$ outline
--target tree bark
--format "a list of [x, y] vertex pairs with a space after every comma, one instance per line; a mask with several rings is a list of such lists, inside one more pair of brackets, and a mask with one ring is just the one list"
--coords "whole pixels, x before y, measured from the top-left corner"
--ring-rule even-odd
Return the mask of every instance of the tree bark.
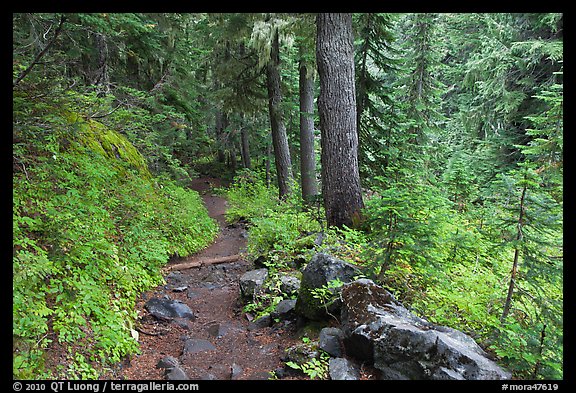
[[278, 33], [276, 32], [272, 43], [271, 54], [271, 58], [266, 67], [267, 85], [269, 104], [269, 113], [271, 125], [272, 137], [279, 192], [280, 198], [285, 198], [291, 191], [291, 183], [293, 180], [293, 175], [291, 165], [291, 160], [287, 135], [281, 108], [282, 94], [281, 95], [279, 64], [279, 48]]
[[320, 13], [317, 17], [317, 63], [320, 80], [320, 94], [318, 102], [320, 121], [322, 151], [321, 155], [322, 173], [322, 188], [327, 221], [328, 226], [341, 226], [356, 227], [361, 221], [361, 211], [363, 204], [359, 174], [357, 153], [358, 145], [356, 113], [355, 72], [354, 68], [352, 26], [352, 16], [348, 13]]
[[108, 48], [107, 39], [105, 35], [100, 33], [96, 33], [94, 39], [94, 44], [96, 49], [97, 55], [97, 64], [93, 79], [93, 84], [100, 87], [100, 93], [104, 94], [108, 94], [110, 91], [110, 84], [108, 70]]
[[246, 127], [242, 127], [241, 130], [241, 145], [242, 159], [244, 168], [246, 168], [250, 169], [251, 167], [251, 163], [249, 145], [249, 136]]
[[234, 173], [235, 173], [237, 169], [237, 159], [236, 154], [237, 156], [235, 142], [231, 141], [229, 149], [230, 164], [230, 168], [233, 174]]
[[520, 208], [519, 217], [517, 223], [517, 234], [516, 239], [517, 243], [515, 247], [513, 262], [507, 296], [505, 302], [502, 314], [500, 320], [502, 324], [508, 315], [511, 307], [511, 303], [515, 286], [517, 272], [518, 268], [518, 264], [520, 249], [519, 242], [523, 239], [523, 234], [522, 230], [524, 219], [524, 203], [527, 189], [527, 185], [524, 185], [521, 196], [520, 201]]
[[302, 197], [305, 201], [311, 201], [318, 193], [318, 189], [316, 179], [316, 163], [314, 145], [314, 121], [313, 117], [314, 109], [314, 86], [312, 77], [310, 76], [309, 68], [305, 62], [301, 61], [299, 72], [300, 115], [300, 163], [301, 175]]
[[216, 122], [215, 129], [217, 144], [217, 159], [219, 163], [223, 163], [226, 161], [224, 145], [225, 145], [224, 130], [227, 126], [227, 116], [223, 111], [219, 110], [216, 114]]
[[271, 175], [270, 171], [271, 167], [271, 146], [270, 142], [267, 143], [266, 152], [266, 156], [265, 160], [266, 160], [265, 164], [266, 176], [266, 184], [267, 188], [269, 188], [271, 184]]

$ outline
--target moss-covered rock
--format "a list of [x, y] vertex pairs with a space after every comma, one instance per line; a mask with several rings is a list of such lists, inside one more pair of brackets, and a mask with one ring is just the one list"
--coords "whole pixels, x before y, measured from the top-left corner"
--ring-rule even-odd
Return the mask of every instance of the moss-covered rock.
[[142, 155], [127, 138], [118, 132], [107, 127], [103, 124], [92, 119], [87, 120], [77, 113], [71, 112], [67, 112], [64, 116], [70, 125], [74, 127], [76, 132], [74, 133], [76, 146], [87, 148], [114, 160], [121, 160], [129, 164], [136, 169], [142, 177], [149, 179], [151, 175], [148, 169], [145, 158]]

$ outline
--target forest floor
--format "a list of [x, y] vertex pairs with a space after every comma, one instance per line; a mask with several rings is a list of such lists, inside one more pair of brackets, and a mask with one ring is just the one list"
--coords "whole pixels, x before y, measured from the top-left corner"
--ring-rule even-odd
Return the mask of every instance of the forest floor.
[[[167, 283], [142, 294], [136, 307], [141, 318], [137, 323], [141, 353], [124, 362], [109, 378], [131, 380], [164, 380], [165, 369], [157, 368], [158, 362], [169, 355], [179, 360], [181, 368], [191, 380], [214, 379], [218, 380], [235, 379], [269, 379], [271, 371], [283, 366], [281, 359], [285, 349], [301, 341], [296, 334], [295, 324], [261, 328], [254, 330], [248, 329], [249, 319], [242, 309], [240, 298], [239, 277], [245, 272], [253, 268], [252, 264], [242, 259], [236, 261], [172, 271], [165, 276]], [[246, 229], [240, 224], [227, 225], [224, 215], [227, 207], [226, 199], [214, 194], [211, 188], [223, 186], [219, 179], [205, 177], [192, 180], [191, 188], [199, 192], [211, 217], [217, 220], [220, 227], [219, 236], [211, 246], [192, 256], [171, 261], [168, 267], [172, 264], [241, 254], [247, 243]], [[160, 320], [151, 315], [144, 306], [150, 298], [166, 298], [178, 300], [190, 307], [196, 316], [190, 320]]]

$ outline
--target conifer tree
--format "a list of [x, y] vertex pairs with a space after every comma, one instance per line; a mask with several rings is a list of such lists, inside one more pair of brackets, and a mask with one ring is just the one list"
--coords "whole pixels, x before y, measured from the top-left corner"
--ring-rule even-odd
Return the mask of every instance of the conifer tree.
[[352, 18], [351, 14], [330, 14], [322, 13], [317, 15], [317, 61], [320, 80], [320, 96], [318, 102], [320, 121], [322, 149], [322, 184], [324, 203], [328, 225], [340, 227], [344, 226], [353, 227], [360, 223], [363, 205], [357, 157], [358, 139], [356, 127], [356, 101], [354, 73]]

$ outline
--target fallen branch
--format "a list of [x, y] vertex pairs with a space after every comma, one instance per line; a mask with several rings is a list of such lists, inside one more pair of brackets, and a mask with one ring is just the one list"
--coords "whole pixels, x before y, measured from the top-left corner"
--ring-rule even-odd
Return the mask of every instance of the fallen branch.
[[189, 262], [178, 264], [166, 266], [165, 270], [169, 271], [176, 270], [180, 270], [203, 266], [205, 265], [209, 265], [230, 262], [235, 261], [241, 258], [242, 255], [237, 254], [229, 256], [216, 258], [212, 258], [196, 261]]
[[159, 336], [164, 333], [162, 332], [157, 332], [151, 333], [153, 332], [148, 332], [142, 329], [143, 328], [136, 327], [135, 330], [141, 333], [151, 336]]

